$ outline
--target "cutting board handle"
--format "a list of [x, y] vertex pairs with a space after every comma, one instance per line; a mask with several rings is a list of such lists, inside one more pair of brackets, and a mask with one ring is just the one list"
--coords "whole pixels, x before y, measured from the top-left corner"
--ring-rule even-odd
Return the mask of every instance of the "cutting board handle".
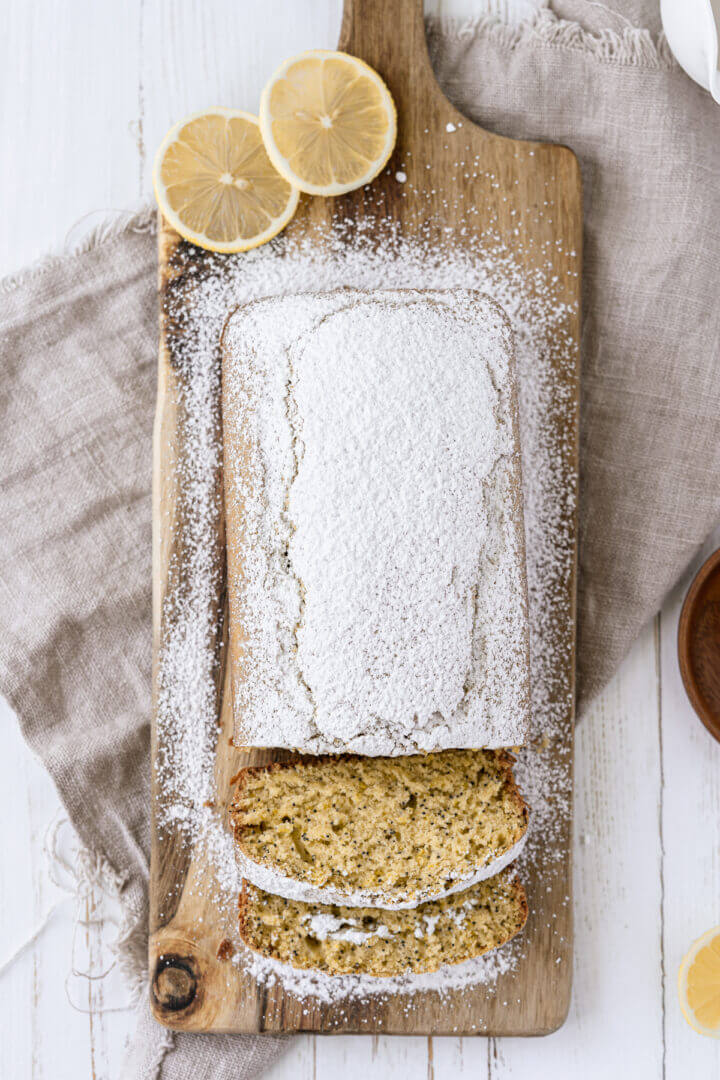
[[417, 97], [418, 84], [430, 85], [438, 89], [431, 67], [425, 35], [423, 0], [345, 0], [338, 48], [364, 60], [378, 71], [388, 83], [394, 95]]

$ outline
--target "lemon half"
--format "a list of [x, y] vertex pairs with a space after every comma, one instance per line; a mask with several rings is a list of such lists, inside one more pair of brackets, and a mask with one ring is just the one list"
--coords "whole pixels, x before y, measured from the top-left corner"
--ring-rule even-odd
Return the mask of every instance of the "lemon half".
[[681, 1009], [686, 1020], [694, 1030], [709, 1037], [720, 1038], [720, 927], [715, 927], [695, 941], [681, 963], [678, 979], [678, 989]]
[[211, 251], [227, 253], [246, 251], [271, 239], [289, 222], [298, 207], [299, 191], [275, 171], [264, 147], [257, 118], [240, 110], [218, 108], [189, 116], [170, 130], [157, 151], [153, 171], [153, 182], [157, 201], [167, 221], [186, 240]]
[[388, 161], [396, 140], [397, 128], [395, 105], [386, 85], [377, 73], [362, 61], [345, 53], [314, 50], [289, 59], [275, 72], [262, 93], [260, 107], [260, 125], [264, 142], [271, 162], [286, 181], [308, 194], [338, 195], [366, 184], [375, 178]]

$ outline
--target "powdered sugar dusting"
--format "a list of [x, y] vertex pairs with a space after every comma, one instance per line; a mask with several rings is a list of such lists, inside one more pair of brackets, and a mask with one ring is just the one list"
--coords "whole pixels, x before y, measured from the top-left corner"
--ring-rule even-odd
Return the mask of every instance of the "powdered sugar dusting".
[[[361, 288], [475, 288], [496, 299], [510, 317], [515, 333], [520, 381], [520, 410], [530, 608], [533, 724], [529, 748], [519, 754], [518, 781], [533, 810], [530, 837], [518, 864], [523, 881], [529, 869], [542, 865], [542, 887], [550, 887], [566, 846], [569, 816], [570, 766], [557, 751], [567, 743], [568, 703], [573, 692], [569, 664], [558, 664], [558, 650], [571, 647], [568, 587], [572, 574], [574, 487], [565, 447], [558, 443], [557, 416], [567, 415], [568, 395], [573, 394], [574, 344], [564, 333], [566, 310], [557, 297], [550, 269], [528, 276], [493, 237], [468, 237], [460, 230], [463, 248], [455, 248], [450, 231], [442, 250], [418, 237], [409, 240], [392, 235], [379, 244], [377, 221], [367, 233], [327, 236], [322, 243], [279, 238], [254, 252], [233, 258], [200, 257], [181, 248], [176, 257], [180, 285], [168, 289], [166, 315], [174, 323], [172, 364], [178, 377], [178, 402], [183, 418], [187, 455], [177, 465], [183, 507], [182, 554], [173, 567], [163, 614], [163, 641], [159, 659], [156, 769], [165, 794], [158, 805], [158, 825], [203, 851], [209, 867], [205, 886], [223, 907], [235, 908], [238, 881], [232, 844], [221, 812], [227, 793], [214, 791], [213, 769], [217, 736], [218, 612], [217, 605], [221, 573], [217, 536], [220, 507], [218, 479], [221, 456], [219, 431], [220, 337], [226, 317], [237, 305], [255, 298], [334, 289], [342, 285]], [[490, 992], [496, 979], [522, 962], [523, 935], [493, 954], [426, 977], [416, 976], [385, 982], [371, 977], [347, 980], [288, 971], [239, 949], [236, 959], [261, 982], [282, 981], [290, 993], [333, 1001], [348, 997], [485, 984]], [[529, 896], [532, 916], [552, 921], [539, 888]]]
[[454, 747], [506, 746], [524, 742], [529, 726], [529, 655], [515, 368], [509, 323], [496, 303], [470, 292], [344, 291], [268, 299], [239, 309], [226, 326], [224, 369], [225, 488], [233, 661], [242, 672], [235, 682], [236, 741], [241, 745], [289, 747], [314, 753], [347, 751], [389, 755]]

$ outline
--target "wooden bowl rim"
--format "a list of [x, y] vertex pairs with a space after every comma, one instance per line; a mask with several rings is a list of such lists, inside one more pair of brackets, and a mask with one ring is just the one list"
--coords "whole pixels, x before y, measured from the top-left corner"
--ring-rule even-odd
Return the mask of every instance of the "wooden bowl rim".
[[720, 715], [715, 714], [708, 708], [705, 698], [700, 694], [690, 659], [691, 630], [694, 624], [695, 610], [698, 597], [709, 578], [720, 569], [720, 547], [707, 558], [698, 571], [686, 595], [681, 611], [678, 627], [678, 655], [681, 677], [691, 705], [707, 730], [720, 743]]

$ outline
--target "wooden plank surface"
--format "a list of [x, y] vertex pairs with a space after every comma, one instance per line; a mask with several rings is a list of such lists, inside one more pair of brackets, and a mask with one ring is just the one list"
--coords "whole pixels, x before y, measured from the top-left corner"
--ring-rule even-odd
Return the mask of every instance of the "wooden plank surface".
[[[720, 920], [711, 861], [720, 849], [720, 817], [717, 813], [720, 750], [696, 724], [679, 681], [672, 640], [682, 585], [670, 598], [577, 729], [576, 758], [577, 809], [574, 848], [576, 947], [573, 1000], [568, 1020], [559, 1032], [539, 1042], [514, 1039], [297, 1036], [267, 1075], [268, 1080], [420, 1076], [443, 1080], [486, 1077], [496, 1080], [569, 1080], [632, 1076], [634, 1080], [680, 1080], [720, 1076], [720, 1043], [696, 1035], [683, 1021], [675, 997], [676, 963], [693, 936]], [[0, 180], [3, 205], [11, 210], [0, 238], [0, 274], [10, 273], [83, 232], [105, 214], [151, 196], [148, 158], [171, 122], [192, 109], [227, 100], [252, 110], [268, 71], [288, 55], [310, 47], [334, 47], [340, 16], [336, 0], [267, 0], [260, 8], [226, 0], [136, 0], [88, 9], [82, 1], [7, 0], [7, 32], [0, 40], [0, 84], [3, 100], [23, 100], [23, 108], [7, 115], [0, 144], [8, 149]], [[23, 1080], [116, 1080], [136, 1021], [133, 1010], [101, 1013], [97, 998], [86, 1015], [75, 1012], [64, 992], [73, 932], [72, 904], [68, 904], [0, 979], [0, 1076]], [[0, 839], [11, 874], [0, 875], [1, 956], [29, 934], [57, 895], [49, 880], [42, 844], [47, 824], [62, 810], [54, 786], [19, 735], [12, 711], [0, 700], [3, 752], [0, 756]], [[623, 876], [615, 875], [614, 852], [631, 843], [623, 813], [601, 814], [601, 807], [629, 805], [643, 824], [637, 859], [623, 859]], [[53, 183], [36, 167], [37, 147], [47, 126], [51, 106]], [[482, 0], [434, 0], [428, 9], [470, 17], [483, 11]], [[615, 770], [599, 769], [598, 760], [615, 740], [630, 752], [627, 766], [619, 755]], [[640, 778], [630, 764], [662, 759], [663, 779], [653, 767]], [[94, 156], [100, 142], [86, 139], [88, 129], [103, 133], [101, 168]], [[653, 627], [660, 627], [662, 664], [657, 663]], [[642, 970], [641, 993], [626, 973]], [[106, 995], [104, 1007], [121, 1005], [125, 998]], [[122, 51], [107, 51], [107, 40], [123, 41]], [[720, 532], [706, 545], [706, 554], [720, 545]], [[99, 979], [106, 965], [100, 961], [91, 972]]]
[[[580, 177], [576, 159], [565, 147], [509, 140], [481, 130], [458, 113], [439, 89], [430, 66], [419, 0], [395, 0], [391, 11], [383, 0], [346, 0], [339, 47], [368, 61], [386, 80], [398, 106], [398, 145], [386, 171], [369, 187], [335, 200], [304, 199], [285, 237], [316, 236], [339, 224], [396, 223], [405, 237], [418, 233], [429, 247], [458, 246], [492, 229], [531, 280], [535, 269], [560, 282], [558, 299], [567, 306], [561, 330], [575, 343], [574, 357], [557, 350], [555, 369], [557, 398], [567, 401], [567, 411], [551, 420], [558, 426], [554, 439], [568, 490], [576, 485], [581, 221]], [[280, 986], [258, 987], [240, 967], [217, 959], [219, 942], [237, 937], [232, 918], [220, 912], [213, 897], [195, 886], [206, 871], [204, 852], [190, 851], [180, 835], [158, 827], [158, 813], [153, 830], [150, 966], [153, 1010], [160, 1022], [181, 1030], [437, 1033], [547, 1034], [564, 1022], [570, 999], [572, 943], [570, 821], [558, 829], [563, 861], [556, 872], [534, 866], [525, 882], [532, 908], [517, 969], [499, 977], [492, 993], [482, 986], [463, 991], [414, 993], [412, 1010], [402, 998], [351, 999], [331, 1004], [295, 998]], [[163, 313], [155, 441], [154, 642], [156, 666], [161, 641], [165, 639], [167, 600], [183, 587], [185, 497], [177, 479], [186, 453], [180, 409], [184, 330]], [[551, 621], [563, 627], [556, 643], [558, 699], [563, 710], [562, 731], [556, 743], [546, 751], [558, 772], [572, 769], [574, 657], [574, 550], [569, 550], [566, 585]], [[216, 762], [216, 806], [227, 806], [231, 777], [257, 755], [241, 755], [231, 747], [232, 717], [226, 656], [227, 615], [225, 610], [217, 626], [217, 670], [220, 732]], [[183, 242], [161, 221], [159, 241], [161, 311], [178, 310], [185, 288], [192, 287], [207, 256]], [[162, 754], [163, 727], [154, 724], [154, 752]], [[162, 782], [154, 783], [155, 811], [166, 796]], [[409, 173], [408, 184], [399, 184], [394, 173], [401, 167]], [[223, 527], [220, 519], [216, 538], [222, 563]], [[465, 167], [465, 162], [481, 162], [476, 172]], [[564, 523], [574, 536], [574, 519]]]

